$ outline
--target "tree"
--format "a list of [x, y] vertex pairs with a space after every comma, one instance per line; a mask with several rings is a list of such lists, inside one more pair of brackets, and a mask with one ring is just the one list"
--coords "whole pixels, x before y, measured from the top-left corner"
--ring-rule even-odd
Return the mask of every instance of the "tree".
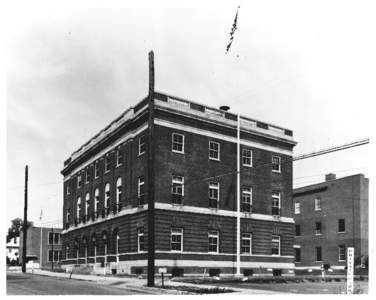
[[[11, 221], [11, 226], [8, 230], [7, 238], [7, 242], [13, 238], [16, 237], [20, 236], [20, 231], [22, 230], [23, 224], [23, 220], [20, 218], [16, 218]], [[29, 228], [33, 226], [33, 222], [28, 221], [27, 226], [27, 228]]]

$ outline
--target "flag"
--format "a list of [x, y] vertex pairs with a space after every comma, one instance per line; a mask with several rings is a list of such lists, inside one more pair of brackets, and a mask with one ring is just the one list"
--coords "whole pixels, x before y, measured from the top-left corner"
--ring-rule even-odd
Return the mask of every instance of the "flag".
[[238, 15], [238, 11], [240, 7], [239, 5], [235, 16], [234, 22], [232, 28], [230, 32], [230, 39], [228, 44], [226, 48], [226, 54], [228, 53], [232, 44], [234, 38], [234, 34], [237, 28], [237, 21]]

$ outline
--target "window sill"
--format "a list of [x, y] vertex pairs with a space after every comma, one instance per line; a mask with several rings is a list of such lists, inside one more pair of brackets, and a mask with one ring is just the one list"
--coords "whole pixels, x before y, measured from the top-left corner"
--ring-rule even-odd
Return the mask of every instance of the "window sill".
[[172, 150], [173, 153], [181, 154], [185, 154], [185, 152], [184, 151]]
[[316, 233], [315, 236], [322, 236], [322, 233]]
[[342, 232], [336, 232], [339, 234], [343, 234], [347, 232], [344, 231]]
[[273, 254], [270, 256], [273, 256], [278, 257], [282, 255], [278, 254]]
[[220, 161], [220, 158], [217, 158], [209, 157], [209, 160], [216, 161]]
[[281, 171], [273, 170], [272, 169], [272, 173], [281, 174]]
[[143, 156], [145, 153], [146, 152], [141, 152], [143, 153], [139, 153], [138, 156], [139, 157]]
[[253, 166], [254, 165], [250, 165], [242, 164], [243, 167], [252, 168]]

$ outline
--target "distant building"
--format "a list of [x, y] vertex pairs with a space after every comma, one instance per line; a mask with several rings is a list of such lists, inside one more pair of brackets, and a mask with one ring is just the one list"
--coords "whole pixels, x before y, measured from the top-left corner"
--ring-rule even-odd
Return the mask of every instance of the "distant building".
[[[52, 268], [52, 262], [54, 262], [54, 266], [60, 265], [61, 255], [61, 233], [62, 229], [60, 228], [34, 227], [29, 227], [27, 231], [27, 245], [26, 250], [27, 262], [32, 261], [37, 264], [42, 268]], [[21, 230], [20, 237], [20, 262], [22, 265], [23, 238], [23, 233]]]
[[[166, 267], [170, 274], [235, 274], [236, 260], [237, 125], [237, 114], [161, 93], [155, 93], [155, 119], [154, 178], [148, 179], [148, 117], [149, 107], [147, 98], [130, 108], [71, 155], [64, 163], [64, 197], [63, 266], [91, 265], [94, 269], [107, 266], [107, 272], [130, 273], [137, 274], [146, 272], [148, 253], [148, 180], [155, 180], [155, 267]], [[247, 275], [259, 273], [275, 275], [290, 274], [294, 268], [294, 227], [292, 197], [292, 150], [296, 143], [290, 130], [242, 116], [240, 120], [241, 134], [241, 180], [241, 272]]]
[[294, 241], [296, 269], [315, 269], [322, 268], [336, 270], [345, 268], [347, 247], [355, 247], [355, 268], [364, 268], [368, 261], [368, 189], [369, 181], [364, 175], [360, 174], [337, 179], [335, 174], [327, 174], [324, 182], [294, 189], [293, 195], [294, 203], [295, 233], [295, 243]]
[[15, 236], [8, 241], [6, 245], [6, 249], [7, 263], [18, 263], [19, 261], [19, 254], [20, 240], [19, 236]]

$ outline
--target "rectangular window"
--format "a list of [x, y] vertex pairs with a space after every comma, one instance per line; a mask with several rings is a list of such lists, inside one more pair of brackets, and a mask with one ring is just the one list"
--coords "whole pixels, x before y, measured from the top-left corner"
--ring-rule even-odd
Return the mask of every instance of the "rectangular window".
[[321, 262], [322, 260], [322, 251], [321, 247], [316, 247], [316, 260], [317, 262]]
[[299, 248], [294, 248], [295, 252], [295, 262], [301, 262], [301, 249]]
[[295, 225], [295, 236], [300, 236], [301, 234], [301, 229], [300, 225]]
[[90, 170], [89, 167], [86, 171], [86, 183], [88, 184], [90, 182], [91, 178]]
[[272, 235], [272, 255], [279, 256], [280, 254], [280, 236], [276, 235]]
[[275, 172], [280, 173], [281, 171], [281, 158], [278, 156], [272, 156], [272, 172]]
[[53, 241], [54, 237], [52, 232], [49, 232], [48, 235], [48, 245], [52, 245], [53, 243]]
[[340, 245], [338, 248], [338, 253], [339, 257], [338, 260], [341, 261], [346, 261], [346, 246], [344, 245]]
[[144, 197], [145, 191], [144, 183], [145, 183], [144, 181], [144, 177], [143, 176], [138, 178], [138, 191], [139, 205], [143, 205], [144, 203], [144, 199], [145, 201]]
[[54, 251], [54, 261], [57, 262], [60, 260], [60, 251], [56, 251], [58, 250]]
[[275, 216], [280, 216], [280, 192], [272, 191], [272, 215]]
[[219, 235], [218, 231], [209, 231], [208, 236], [208, 252], [211, 253], [218, 253], [219, 251]]
[[172, 203], [175, 204], [182, 204], [182, 202], [184, 194], [184, 177], [180, 176], [177, 176], [173, 175], [172, 178]]
[[242, 192], [242, 211], [245, 212], [251, 212], [252, 202], [252, 188], [250, 187], [243, 187]]
[[54, 236], [54, 244], [56, 245], [60, 244], [60, 233], [55, 233]]
[[249, 149], [242, 149], [242, 162], [243, 166], [252, 167], [252, 151]]
[[106, 155], [105, 158], [105, 172], [109, 172], [110, 170], [110, 155]]
[[117, 167], [122, 165], [123, 163], [123, 151], [119, 149], [116, 152], [116, 165]]
[[252, 252], [252, 234], [250, 233], [244, 233], [242, 234], [241, 245], [241, 253], [246, 254], [251, 254]]
[[141, 252], [145, 251], [145, 247], [144, 232], [144, 228], [142, 227], [138, 229], [138, 252]]
[[68, 182], [66, 188], [66, 194], [69, 195], [71, 194], [71, 191], [70, 182]]
[[341, 233], [345, 232], [345, 219], [338, 219], [338, 232]]
[[53, 252], [54, 251], [50, 250], [48, 252], [48, 261], [51, 262], [52, 262], [53, 258]]
[[184, 135], [175, 133], [173, 133], [172, 136], [172, 151], [175, 152], [180, 153], [184, 153]]
[[180, 252], [184, 251], [183, 250], [183, 229], [181, 228], [172, 228], [171, 231], [171, 251]]
[[214, 208], [218, 208], [219, 198], [219, 183], [217, 182], [210, 182], [209, 185], [209, 207]]
[[321, 222], [316, 222], [315, 225], [315, 234], [317, 235], [321, 235], [322, 233], [322, 229]]
[[210, 141], [209, 142], [209, 159], [214, 160], [220, 160], [220, 144], [216, 142]]
[[315, 201], [315, 211], [321, 211], [321, 198], [316, 198]]
[[141, 155], [145, 153], [146, 151], [146, 138], [145, 136], [141, 136], [139, 139], [139, 155]]
[[294, 210], [295, 214], [300, 214], [300, 202], [295, 202], [294, 204], [295, 212]]
[[95, 164], [95, 169], [94, 174], [95, 178], [98, 178], [99, 176], [99, 164], [97, 161]]
[[80, 188], [82, 185], [82, 176], [80, 173], [77, 177], [77, 188]]

